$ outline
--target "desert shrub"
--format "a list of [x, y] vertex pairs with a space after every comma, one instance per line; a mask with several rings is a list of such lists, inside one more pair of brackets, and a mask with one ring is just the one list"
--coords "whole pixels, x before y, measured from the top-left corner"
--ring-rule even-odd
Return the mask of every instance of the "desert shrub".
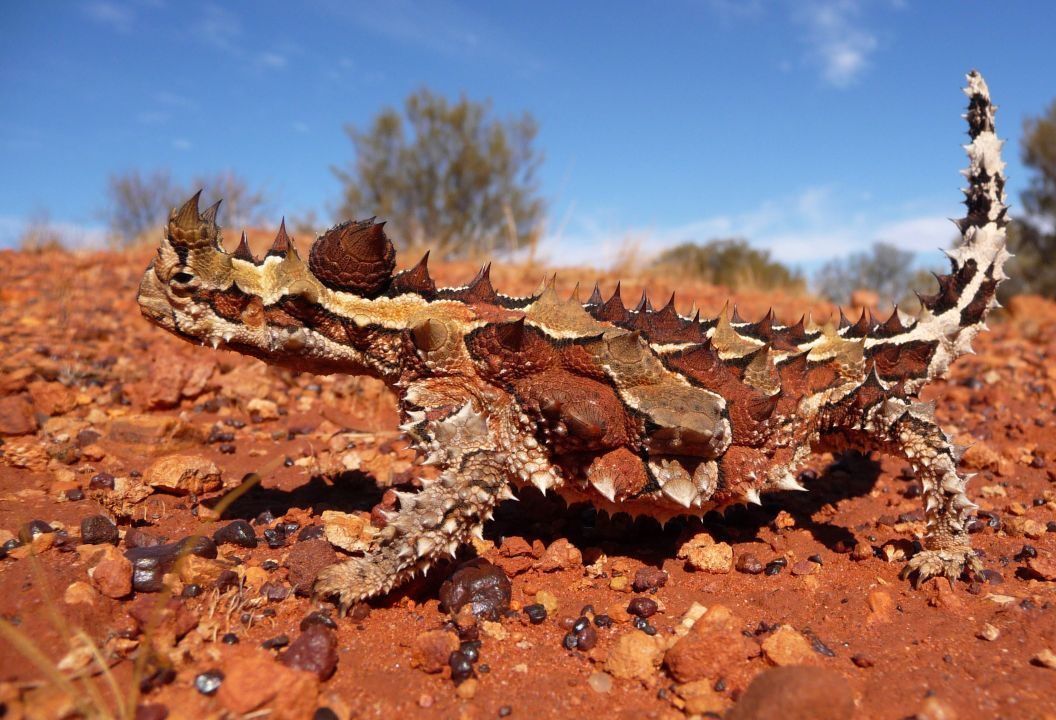
[[703, 244], [688, 242], [669, 248], [656, 257], [652, 264], [653, 268], [667, 273], [695, 278], [714, 285], [723, 285], [733, 289], [747, 288], [803, 290], [804, 280], [798, 272], [772, 259], [768, 251], [754, 248], [743, 238], [711, 240]]
[[270, 220], [265, 216], [270, 207], [268, 196], [235, 172], [228, 170], [196, 177], [187, 186], [176, 183], [167, 169], [144, 172], [134, 169], [113, 174], [108, 181], [105, 207], [102, 214], [115, 245], [128, 245], [159, 229], [165, 222], [171, 209], [178, 206], [199, 189], [204, 189], [203, 202], [211, 203], [223, 198], [222, 212], [223, 225], [236, 228], [256, 225]]
[[836, 303], [846, 303], [853, 291], [863, 289], [875, 292], [884, 304], [901, 301], [912, 288], [914, 280], [921, 278], [914, 266], [915, 253], [897, 247], [887, 242], [875, 242], [869, 251], [860, 252], [828, 261], [819, 268], [814, 279], [816, 289], [819, 294]]
[[390, 107], [381, 111], [366, 130], [349, 125], [345, 130], [354, 148], [354, 158], [346, 168], [333, 168], [344, 187], [339, 213], [344, 219], [376, 215], [389, 220], [394, 240], [405, 245], [431, 245], [439, 255], [462, 256], [522, 248], [536, 241], [544, 208], [534, 176], [542, 157], [534, 146], [538, 126], [528, 112], [514, 119], [492, 118], [490, 103], [461, 98], [453, 103], [425, 88], [407, 97], [402, 113]]

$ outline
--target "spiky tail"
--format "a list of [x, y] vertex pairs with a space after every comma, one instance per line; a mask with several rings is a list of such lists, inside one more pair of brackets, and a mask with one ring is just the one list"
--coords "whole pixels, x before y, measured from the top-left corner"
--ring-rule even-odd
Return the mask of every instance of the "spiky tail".
[[[940, 288], [935, 295], [921, 296], [922, 308], [917, 322], [866, 341], [867, 355], [875, 359], [877, 365], [903, 365], [906, 374], [900, 377], [907, 392], [913, 393], [929, 381], [944, 374], [953, 360], [972, 351], [971, 341], [985, 327], [985, 318], [990, 310], [999, 306], [995, 294], [999, 283], [1008, 278], [1002, 266], [1011, 257], [1006, 248], [1007, 207], [1005, 203], [1005, 164], [1000, 156], [1004, 141], [996, 137], [994, 118], [996, 108], [991, 102], [988, 87], [980, 74], [974, 70], [967, 75], [968, 110], [964, 117], [968, 123], [971, 142], [964, 146], [969, 159], [968, 168], [962, 172], [968, 180], [968, 187], [964, 190], [967, 212], [964, 218], [954, 221], [962, 233], [962, 242], [947, 254], [951, 263], [951, 272], [936, 276]], [[880, 362], [904, 357], [907, 362]]]

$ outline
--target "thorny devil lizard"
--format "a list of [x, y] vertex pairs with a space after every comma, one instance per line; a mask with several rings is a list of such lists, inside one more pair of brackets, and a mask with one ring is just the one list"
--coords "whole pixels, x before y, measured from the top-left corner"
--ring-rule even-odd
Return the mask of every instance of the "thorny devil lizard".
[[917, 401], [919, 390], [967, 351], [992, 307], [1006, 260], [1004, 169], [988, 89], [980, 74], [968, 74], [967, 216], [957, 222], [963, 241], [947, 254], [952, 266], [914, 319], [895, 312], [881, 324], [864, 313], [858, 322], [776, 324], [772, 313], [752, 324], [724, 312], [714, 319], [682, 318], [671, 303], [656, 311], [644, 300], [629, 311], [617, 291], [604, 302], [597, 288], [587, 302], [559, 299], [552, 280], [531, 297], [509, 297], [493, 290], [487, 265], [464, 287], [437, 288], [427, 271], [427, 256], [415, 267], [395, 273], [395, 249], [378, 222], [340, 223], [316, 239], [304, 263], [283, 227], [263, 261], [253, 258], [244, 235], [234, 254], [224, 252], [216, 219], [219, 203], [199, 214], [197, 195], [172, 213], [158, 252], [143, 278], [137, 299], [147, 319], [191, 342], [221, 346], [296, 370], [376, 376], [398, 395], [404, 430], [439, 473], [415, 492], [397, 492], [398, 504], [374, 513], [383, 519], [364, 555], [327, 567], [317, 581], [316, 592], [337, 596], [342, 606], [389, 591], [479, 534], [497, 504], [528, 484], [608, 511], [667, 518], [760, 501], [761, 492], [803, 490], [794, 473], [813, 451], [877, 450], [907, 459], [922, 483], [926, 525], [922, 551], [914, 555], [903, 572], [920, 580], [980, 569], [965, 527], [976, 507], [965, 493], [967, 479], [956, 471], [960, 453], [936, 422], [933, 405]]

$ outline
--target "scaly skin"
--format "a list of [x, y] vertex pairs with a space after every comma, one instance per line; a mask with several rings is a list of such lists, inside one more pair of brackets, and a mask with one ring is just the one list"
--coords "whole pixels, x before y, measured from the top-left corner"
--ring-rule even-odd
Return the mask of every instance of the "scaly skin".
[[425, 257], [415, 268], [394, 274], [395, 252], [381, 225], [370, 221], [337, 225], [315, 241], [305, 263], [282, 227], [267, 258], [256, 260], [244, 239], [233, 255], [223, 252], [215, 205], [199, 214], [197, 195], [172, 214], [156, 257], [144, 276], [138, 298], [146, 318], [192, 342], [227, 347], [278, 365], [319, 373], [365, 374], [381, 378], [399, 397], [405, 431], [440, 474], [416, 493], [400, 492], [398, 509], [375, 513], [385, 521], [362, 556], [324, 570], [315, 589], [347, 604], [391, 590], [477, 534], [497, 503], [527, 484], [605, 509], [666, 519], [746, 502], [759, 503], [763, 492], [801, 489], [795, 474], [812, 452], [855, 448], [906, 457], [923, 483], [926, 520], [924, 548], [905, 568], [918, 581], [941, 575], [953, 579], [979, 566], [965, 528], [975, 507], [965, 494], [966, 479], [956, 472], [958, 453], [934, 419], [933, 407], [916, 401], [921, 388], [966, 352], [992, 306], [1006, 258], [1003, 165], [986, 84], [974, 71], [968, 77], [969, 169], [962, 243], [949, 254], [952, 268], [916, 319], [895, 313], [881, 324], [864, 314], [857, 323], [777, 325], [771, 313], [754, 324], [724, 313], [710, 321], [681, 317], [671, 302], [655, 311], [645, 296], [633, 311], [624, 307], [618, 287], [607, 302], [596, 288], [588, 302], [560, 299], [552, 281], [528, 298], [506, 297], [491, 288], [488, 265], [464, 288], [435, 288]]

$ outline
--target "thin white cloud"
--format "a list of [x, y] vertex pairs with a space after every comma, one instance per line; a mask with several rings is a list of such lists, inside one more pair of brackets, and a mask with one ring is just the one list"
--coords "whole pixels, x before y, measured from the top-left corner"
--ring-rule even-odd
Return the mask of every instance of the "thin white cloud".
[[276, 69], [281, 69], [286, 67], [288, 63], [286, 56], [272, 51], [268, 51], [257, 54], [257, 64], [262, 67]]
[[173, 149], [180, 151], [189, 151], [193, 146], [192, 142], [188, 139], [184, 138], [174, 138], [171, 142]]
[[818, 66], [825, 81], [834, 87], [844, 88], [853, 84], [868, 67], [870, 55], [878, 48], [878, 40], [866, 27], [862, 17], [862, 4], [857, 0], [812, 0], [801, 5], [796, 13], [798, 21], [805, 27], [804, 41], [808, 46], [808, 58]]
[[561, 236], [548, 235], [539, 248], [540, 255], [563, 264], [607, 267], [617, 260], [628, 245], [637, 245], [641, 256], [646, 259], [672, 246], [689, 241], [702, 243], [713, 239], [738, 237], [747, 239], [754, 247], [767, 250], [779, 261], [803, 267], [812, 267], [826, 260], [866, 250], [876, 241], [889, 242], [901, 248], [939, 259], [936, 249], [949, 246], [956, 233], [954, 226], [940, 213], [899, 213], [888, 208], [863, 210], [861, 198], [843, 199], [827, 186], [806, 187], [796, 195], [768, 200], [743, 213], [716, 215], [669, 227], [621, 227], [603, 213], [593, 216], [574, 216]]
[[129, 6], [103, 0], [87, 3], [83, 8], [86, 15], [96, 22], [105, 26], [118, 33], [126, 34], [132, 31], [135, 17]]

